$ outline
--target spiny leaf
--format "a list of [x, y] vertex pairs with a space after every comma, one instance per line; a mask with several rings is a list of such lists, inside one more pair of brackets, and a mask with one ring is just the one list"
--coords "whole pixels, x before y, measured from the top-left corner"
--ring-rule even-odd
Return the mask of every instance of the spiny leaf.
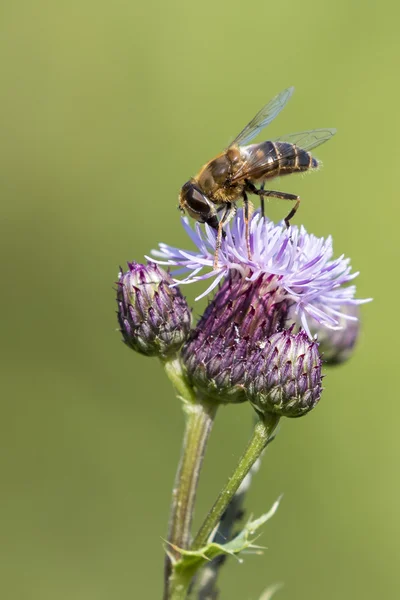
[[248, 549], [258, 550], [263, 548], [254, 544], [258, 536], [254, 537], [257, 532], [276, 512], [281, 498], [279, 498], [272, 506], [268, 512], [254, 520], [249, 520], [237, 536], [233, 539], [225, 544], [219, 544], [211, 541], [203, 547], [197, 550], [185, 550], [172, 546], [180, 555], [180, 559], [174, 561], [173, 568], [177, 571], [183, 571], [187, 570], [195, 572], [204, 564], [223, 554], [233, 556], [235, 556], [240, 562], [241, 560], [237, 555]]

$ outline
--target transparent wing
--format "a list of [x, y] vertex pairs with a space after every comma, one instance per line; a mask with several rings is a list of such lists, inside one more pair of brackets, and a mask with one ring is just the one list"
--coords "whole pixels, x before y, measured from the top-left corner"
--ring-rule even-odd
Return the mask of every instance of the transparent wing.
[[232, 182], [237, 182], [244, 179], [261, 178], [265, 169], [272, 170], [273, 161], [277, 166], [286, 159], [295, 159], [295, 152], [294, 147], [309, 151], [327, 141], [336, 133], [336, 129], [315, 129], [281, 136], [273, 142], [285, 143], [285, 146], [278, 147], [280, 152], [278, 159], [276, 154], [275, 147], [268, 141], [257, 144], [251, 145], [243, 149], [246, 152], [247, 156], [241, 168], [237, 171], [232, 179]]
[[264, 106], [240, 133], [230, 145], [246, 145], [260, 133], [281, 111], [285, 106], [292, 95], [294, 91], [294, 87], [291, 87], [284, 90], [280, 93]]
[[286, 135], [273, 140], [277, 142], [287, 142], [293, 144], [302, 149], [308, 151], [326, 142], [336, 133], [336, 129], [332, 128], [327, 129], [315, 129]]

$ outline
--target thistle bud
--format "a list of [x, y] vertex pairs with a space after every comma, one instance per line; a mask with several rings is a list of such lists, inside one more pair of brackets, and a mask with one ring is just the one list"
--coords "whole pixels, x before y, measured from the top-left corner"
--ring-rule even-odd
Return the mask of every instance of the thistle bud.
[[259, 350], [254, 353], [250, 361], [246, 378], [247, 397], [257, 411], [261, 413], [274, 413], [281, 416], [294, 417], [302, 416], [312, 409], [318, 402], [322, 393], [321, 380], [321, 360], [318, 350], [318, 344], [314, 341], [310, 341], [305, 332], [301, 331], [294, 335], [291, 330], [284, 330], [273, 334], [261, 345]]
[[283, 324], [287, 313], [287, 300], [279, 285], [278, 278], [263, 275], [254, 281], [249, 281], [237, 274], [227, 278], [218, 291], [182, 350], [182, 357], [191, 383], [208, 396], [222, 403], [238, 403], [246, 400], [245, 387], [245, 376], [248, 358], [257, 347], [257, 343]]
[[224, 330], [217, 330], [213, 333], [207, 332], [197, 329], [193, 332], [189, 341], [182, 350], [182, 357], [191, 383], [210, 398], [222, 403], [237, 403], [245, 401], [244, 381], [246, 361], [248, 354], [248, 339], [241, 338], [234, 324]]
[[[312, 333], [317, 335], [319, 345], [319, 349], [323, 359], [323, 362], [329, 365], [335, 365], [340, 364], [348, 360], [352, 354], [358, 338], [360, 330], [360, 326], [359, 315], [360, 311], [358, 305], [346, 305], [340, 308], [342, 314], [339, 319], [339, 328], [334, 330], [321, 326], [314, 320], [310, 322], [310, 328]], [[351, 318], [345, 318], [346, 315]]]
[[173, 281], [169, 274], [153, 263], [146, 265], [135, 263], [128, 263], [129, 268], [127, 272], [120, 271], [117, 291], [118, 317], [121, 332], [125, 343], [130, 347], [138, 352], [147, 356], [158, 356], [162, 358], [166, 358], [177, 353], [189, 334], [191, 322], [191, 312], [185, 299], [177, 287], [170, 288]]

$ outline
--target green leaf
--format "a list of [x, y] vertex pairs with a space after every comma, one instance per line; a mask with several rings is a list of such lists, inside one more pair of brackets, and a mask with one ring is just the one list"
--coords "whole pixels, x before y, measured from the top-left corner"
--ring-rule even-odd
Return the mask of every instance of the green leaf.
[[264, 548], [254, 544], [258, 536], [254, 537], [258, 531], [268, 520], [272, 518], [278, 508], [281, 498], [279, 498], [272, 506], [268, 512], [254, 520], [249, 520], [237, 536], [225, 544], [218, 544], [211, 541], [203, 547], [197, 550], [185, 550], [172, 546], [180, 554], [180, 558], [173, 561], [173, 570], [176, 572], [194, 573], [206, 563], [223, 554], [237, 557], [244, 550], [251, 549], [260, 553]]

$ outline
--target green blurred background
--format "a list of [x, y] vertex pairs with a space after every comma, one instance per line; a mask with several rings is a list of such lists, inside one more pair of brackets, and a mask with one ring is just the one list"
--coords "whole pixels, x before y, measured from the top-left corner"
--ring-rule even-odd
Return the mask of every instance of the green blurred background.
[[[400, 485], [399, 481], [398, 320], [388, 300], [399, 295], [398, 184], [400, 123], [399, 118], [399, 6], [393, 1], [231, 2], [61, 0], [15, 0], [1, 3], [0, 185], [1, 189], [2, 349], [0, 596], [11, 600], [93, 600], [161, 598], [163, 543], [183, 423], [179, 405], [157, 361], [136, 355], [121, 343], [116, 323], [113, 285], [119, 264], [143, 258], [159, 241], [188, 246], [176, 209], [179, 186], [226, 144], [266, 101], [289, 84], [296, 87], [295, 97], [267, 133], [272, 136], [313, 127], [338, 127], [338, 135], [315, 154], [324, 161], [324, 170], [311, 176], [286, 178], [280, 189], [301, 194], [304, 201], [296, 219], [317, 235], [334, 235], [336, 253], [351, 256], [354, 268], [361, 271], [357, 295], [376, 299], [363, 308], [363, 335], [354, 358], [344, 366], [327, 372], [322, 403], [306, 419], [285, 421], [252, 487], [247, 506], [257, 515], [284, 492], [279, 514], [268, 524], [260, 542], [269, 547], [264, 556], [249, 556], [242, 566], [233, 561], [223, 569], [223, 599], [256, 600], [268, 583], [284, 581], [279, 600], [399, 598]], [[221, 409], [210, 443], [200, 487], [196, 517], [198, 523], [242, 451], [250, 431], [251, 412], [248, 406]], [[282, 202], [270, 202], [269, 215], [278, 220], [288, 211]], [[190, 302], [202, 288], [187, 290]]]

